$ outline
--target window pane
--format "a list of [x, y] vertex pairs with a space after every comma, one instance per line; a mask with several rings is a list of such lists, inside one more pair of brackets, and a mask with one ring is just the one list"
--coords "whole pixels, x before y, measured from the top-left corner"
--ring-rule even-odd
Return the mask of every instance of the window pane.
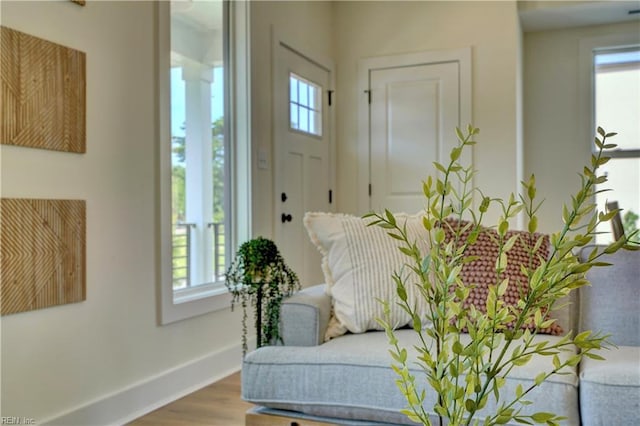
[[291, 87], [295, 84], [298, 94], [297, 103], [291, 95], [290, 104], [290, 128], [316, 135], [322, 135], [322, 106], [321, 102], [322, 96], [321, 87], [292, 73], [290, 75], [290, 92], [292, 91]]
[[[594, 58], [595, 80], [595, 120], [597, 125], [602, 127], [608, 132], [619, 133], [609, 141], [618, 145], [619, 150], [636, 150], [640, 149], [640, 74], [640, 48], [613, 49], [597, 52]], [[612, 159], [600, 169], [599, 173], [607, 175], [609, 180], [606, 184], [597, 186], [597, 190], [610, 189], [614, 191], [597, 194], [596, 201], [600, 211], [605, 211], [607, 202], [615, 201], [622, 210], [622, 221], [625, 225], [625, 232], [629, 233], [637, 227], [637, 218], [640, 211], [640, 157], [618, 158]], [[600, 245], [613, 241], [612, 227], [607, 223], [600, 226], [597, 230], [604, 233], [595, 238]]]
[[308, 105], [310, 109], [314, 109], [315, 107], [316, 91], [314, 86], [308, 85], [309, 93]]
[[309, 126], [309, 113], [307, 109], [302, 107], [300, 107], [299, 111], [300, 121], [299, 125], [299, 129], [303, 131], [308, 132], [310, 131]]
[[[606, 202], [617, 201], [619, 208], [623, 209], [621, 214], [623, 221], [628, 223], [625, 232], [629, 232], [638, 227], [637, 217], [640, 213], [640, 158], [613, 158], [606, 164], [599, 169], [599, 175], [604, 174], [609, 178], [606, 184], [598, 186], [598, 189], [612, 188], [615, 191], [604, 192], [596, 196], [599, 211], [606, 211]], [[613, 237], [610, 223], [606, 223], [601, 225], [598, 231], [605, 233], [597, 236], [596, 243], [603, 244], [613, 241]]]
[[290, 76], [290, 101], [293, 102], [298, 102], [298, 82], [296, 78], [292, 76]]
[[[225, 216], [225, 162], [227, 157], [225, 134], [225, 65], [223, 56], [226, 30], [223, 20], [223, 1], [186, 2], [174, 0], [171, 4], [171, 67], [172, 185], [173, 276], [174, 290], [222, 281], [226, 265]], [[209, 163], [203, 167], [202, 159]]]
[[607, 132], [615, 132], [619, 134], [611, 141], [617, 144], [619, 149], [640, 149], [640, 49], [630, 50], [626, 49], [621, 51], [609, 51], [595, 54], [595, 85], [596, 125], [603, 127]]
[[291, 128], [296, 129], [300, 128], [299, 127], [298, 112], [298, 108], [297, 104], [290, 103], [290, 124]]
[[299, 93], [300, 97], [299, 99], [299, 103], [304, 106], [308, 106], [309, 104], [308, 94], [309, 86], [303, 82], [299, 82], [299, 89], [300, 87]]

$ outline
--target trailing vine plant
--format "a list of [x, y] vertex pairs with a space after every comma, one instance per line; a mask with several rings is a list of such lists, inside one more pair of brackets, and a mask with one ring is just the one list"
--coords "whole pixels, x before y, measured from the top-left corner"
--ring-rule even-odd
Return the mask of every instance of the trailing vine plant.
[[279, 330], [280, 310], [282, 300], [300, 287], [297, 275], [286, 264], [274, 242], [263, 237], [258, 237], [242, 244], [239, 249], [225, 276], [225, 283], [233, 297], [231, 306], [232, 310], [239, 301], [243, 310], [242, 327], [242, 335], [243, 357], [247, 350], [247, 312], [249, 305], [253, 306], [258, 348], [267, 345], [282, 341]]
[[[529, 404], [527, 396], [551, 376], [568, 372], [566, 368], [576, 366], [582, 358], [604, 359], [594, 351], [611, 346], [605, 335], [584, 331], [576, 335], [569, 333], [557, 341], [533, 340], [541, 330], [550, 326], [556, 321], [548, 315], [573, 290], [588, 284], [585, 274], [590, 268], [609, 265], [598, 258], [623, 248], [638, 249], [629, 243], [633, 236], [623, 237], [603, 248], [592, 250], [586, 262], [580, 263], [573, 252], [592, 243], [599, 223], [608, 221], [618, 212], [597, 213], [593, 201], [597, 185], [606, 182], [606, 176], [597, 176], [597, 168], [609, 161], [603, 151], [616, 147], [606, 141], [614, 135], [598, 127], [597, 150], [580, 175], [581, 185], [569, 204], [562, 207], [563, 228], [550, 236], [548, 257], [538, 253], [544, 237], [537, 233], [537, 213], [542, 203], [537, 201], [534, 175], [522, 183], [523, 193], [517, 198], [513, 194], [506, 200], [489, 198], [480, 193], [481, 201], [477, 210], [472, 207], [474, 169], [460, 164], [461, 153], [476, 143], [472, 140], [480, 131], [470, 125], [464, 133], [456, 128], [459, 144], [451, 150], [449, 164], [434, 163], [439, 174], [423, 182], [426, 209], [423, 217], [428, 253], [421, 253], [416, 242], [411, 240], [403, 223], [399, 223], [390, 211], [368, 214], [371, 224], [387, 228], [388, 235], [401, 242], [400, 250], [408, 257], [406, 266], [412, 273], [397, 271], [393, 277], [400, 306], [413, 318], [413, 330], [418, 334], [417, 359], [410, 359], [406, 348], [400, 346], [389, 318], [390, 306], [388, 301], [382, 301], [386, 317], [379, 319], [389, 339], [393, 361], [392, 367], [398, 376], [397, 385], [408, 403], [403, 412], [410, 420], [432, 426], [431, 411], [440, 426], [446, 420], [448, 425], [491, 425], [509, 423], [558, 425], [564, 417], [550, 412], [522, 413], [523, 407]], [[482, 227], [483, 218], [492, 204], [502, 210], [497, 225], [491, 234], [499, 252], [495, 263], [496, 281], [490, 285], [486, 301], [486, 313], [470, 304], [463, 304], [471, 292], [460, 276], [464, 264], [474, 261], [466, 251], [487, 228]], [[506, 304], [503, 297], [510, 282], [504, 273], [510, 261], [510, 251], [519, 238], [525, 247], [531, 261], [520, 268], [526, 279], [517, 304]], [[513, 369], [527, 364], [534, 357], [551, 357], [550, 370], [540, 372], [531, 384], [519, 384], [513, 393], [505, 394], [503, 387]], [[427, 306], [426, 316], [421, 317], [418, 308], [408, 303], [407, 289], [416, 285]], [[509, 236], [510, 222], [521, 212], [526, 218], [527, 232]], [[428, 386], [438, 396], [434, 405], [426, 404]], [[410, 368], [416, 366], [423, 372], [426, 383], [420, 383]], [[460, 339], [463, 331], [467, 331], [471, 339]]]

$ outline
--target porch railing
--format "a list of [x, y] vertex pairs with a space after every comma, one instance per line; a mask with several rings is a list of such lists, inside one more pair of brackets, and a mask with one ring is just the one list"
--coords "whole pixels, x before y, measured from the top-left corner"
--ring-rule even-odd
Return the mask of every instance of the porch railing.
[[[173, 290], [192, 287], [190, 268], [190, 261], [192, 253], [191, 246], [191, 234], [196, 225], [192, 223], [179, 223], [174, 225], [172, 237], [172, 274]], [[207, 225], [213, 231], [213, 259], [211, 259], [213, 267], [213, 281], [219, 281], [224, 279], [225, 269], [225, 240], [224, 223], [213, 222]]]

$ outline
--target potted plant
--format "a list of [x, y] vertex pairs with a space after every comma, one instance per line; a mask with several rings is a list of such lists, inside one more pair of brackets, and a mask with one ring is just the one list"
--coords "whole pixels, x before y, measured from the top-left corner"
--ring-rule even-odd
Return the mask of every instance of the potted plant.
[[[537, 212], [542, 202], [537, 202], [534, 176], [523, 184], [522, 196], [517, 197], [512, 194], [508, 200], [492, 199], [480, 193], [478, 208], [474, 208], [472, 181], [475, 170], [458, 162], [463, 150], [475, 144], [473, 137], [480, 131], [469, 125], [466, 134], [457, 130], [459, 145], [451, 151], [449, 164], [434, 164], [439, 174], [437, 178], [428, 177], [423, 186], [427, 206], [423, 219], [429, 252], [422, 254], [415, 241], [411, 241], [404, 224], [388, 211], [366, 215], [376, 225], [387, 229], [389, 236], [402, 242], [400, 249], [407, 257], [407, 267], [393, 276], [399, 305], [413, 318], [413, 329], [419, 336], [418, 359], [409, 359], [407, 350], [398, 343], [391, 320], [379, 319], [389, 338], [397, 385], [408, 403], [403, 413], [416, 422], [431, 426], [432, 421], [427, 411], [431, 408], [438, 416], [437, 424], [460, 425], [480, 424], [489, 425], [510, 423], [558, 425], [563, 417], [548, 412], [522, 413], [528, 394], [551, 376], [566, 373], [565, 367], [577, 365], [583, 357], [603, 359], [595, 350], [610, 346], [606, 336], [588, 331], [576, 335], [568, 334], [553, 343], [534, 336], [553, 326], [555, 321], [549, 314], [572, 290], [588, 284], [584, 273], [593, 267], [606, 266], [599, 258], [622, 248], [638, 249], [630, 244], [635, 235], [624, 236], [605, 247], [591, 251], [587, 262], [580, 263], [573, 252], [592, 243], [599, 223], [609, 221], [619, 210], [598, 213], [592, 200], [599, 184], [606, 182], [606, 176], [598, 176], [597, 169], [608, 161], [604, 151], [616, 147], [606, 140], [615, 135], [598, 128], [597, 151], [581, 175], [581, 185], [569, 204], [562, 207], [563, 228], [548, 238], [537, 233]], [[480, 285], [463, 278], [465, 268], [480, 257], [472, 248], [482, 238], [496, 250], [490, 262], [483, 261], [491, 271], [488, 285], [482, 288], [482, 302], [470, 294]], [[522, 384], [507, 395], [503, 387], [511, 371], [528, 363], [535, 356], [549, 357], [553, 369], [540, 373], [530, 385]], [[415, 284], [423, 300], [426, 314], [421, 315], [417, 307], [407, 302], [407, 289]], [[481, 223], [492, 204], [502, 211], [496, 227], [485, 227]], [[524, 214], [527, 231], [509, 232], [510, 222], [519, 214]], [[433, 407], [425, 407], [426, 387], [437, 394], [437, 401]], [[409, 368], [416, 365], [425, 373], [426, 383], [420, 383]], [[514, 262], [520, 275], [507, 274], [507, 270]], [[526, 254], [512, 256], [515, 246]], [[389, 301], [382, 301], [388, 317]], [[470, 338], [461, 339], [462, 333], [468, 333]], [[511, 286], [516, 286], [515, 297]]]
[[243, 356], [247, 351], [247, 310], [249, 305], [253, 306], [257, 341], [257, 347], [281, 341], [279, 330], [280, 308], [282, 300], [300, 287], [297, 275], [285, 263], [275, 243], [263, 237], [259, 237], [243, 243], [240, 247], [225, 276], [225, 283], [233, 297], [231, 308], [240, 301], [243, 311], [242, 325], [243, 329], [242, 343], [243, 347]]

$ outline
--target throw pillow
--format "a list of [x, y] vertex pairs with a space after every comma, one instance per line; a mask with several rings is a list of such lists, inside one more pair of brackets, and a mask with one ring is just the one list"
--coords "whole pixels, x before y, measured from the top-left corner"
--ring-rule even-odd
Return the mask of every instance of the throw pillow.
[[[498, 255], [498, 246], [496, 242], [498, 235], [496, 231], [486, 228], [480, 232], [475, 243], [467, 247], [466, 256], [477, 256], [477, 259], [464, 265], [460, 274], [462, 280], [465, 285], [473, 286], [468, 297], [463, 304], [466, 309], [473, 304], [476, 309], [486, 313], [486, 303], [489, 285], [495, 285], [498, 279], [495, 269], [496, 262]], [[508, 262], [507, 267], [501, 279], [509, 277], [509, 284], [506, 292], [502, 298], [506, 305], [516, 306], [522, 292], [526, 293], [529, 289], [527, 276], [521, 272], [521, 265], [529, 266], [529, 255], [526, 247], [532, 247], [541, 235], [544, 239], [541, 246], [532, 262], [532, 267], [536, 269], [540, 264], [539, 256], [547, 259], [549, 255], [549, 236], [536, 233], [532, 236], [528, 231], [507, 231], [506, 240], [515, 234], [520, 236], [512, 248], [507, 252]], [[446, 242], [452, 241], [454, 236], [452, 229], [458, 229], [465, 226], [469, 222], [447, 219], [448, 226], [444, 226]], [[554, 323], [549, 327], [537, 331], [543, 334], [561, 335], [563, 331], [560, 325]], [[470, 232], [470, 227], [461, 234], [461, 240], [465, 241]], [[534, 328], [532, 322], [523, 326], [530, 329]]]
[[[399, 272], [408, 280], [413, 272], [404, 266], [408, 258], [398, 250], [400, 242], [388, 236], [386, 231], [378, 226], [368, 226], [369, 221], [359, 217], [343, 214], [321, 213], [306, 213], [304, 220], [304, 224], [313, 243], [322, 254], [322, 267], [327, 286], [327, 292], [332, 297], [333, 309], [333, 316], [325, 336], [326, 340], [339, 336], [347, 332], [357, 333], [382, 329], [375, 319], [383, 317], [383, 308], [379, 300], [385, 300], [390, 302], [392, 326], [401, 327], [409, 323], [411, 319], [408, 314], [397, 305], [396, 287], [392, 277], [394, 272]], [[414, 216], [403, 214], [395, 214], [398, 224], [405, 222], [411, 239], [415, 240], [424, 254], [426, 252], [425, 231], [421, 221], [422, 216]], [[408, 285], [408, 302], [419, 308], [419, 312], [425, 312], [426, 305], [418, 289], [413, 285]]]

